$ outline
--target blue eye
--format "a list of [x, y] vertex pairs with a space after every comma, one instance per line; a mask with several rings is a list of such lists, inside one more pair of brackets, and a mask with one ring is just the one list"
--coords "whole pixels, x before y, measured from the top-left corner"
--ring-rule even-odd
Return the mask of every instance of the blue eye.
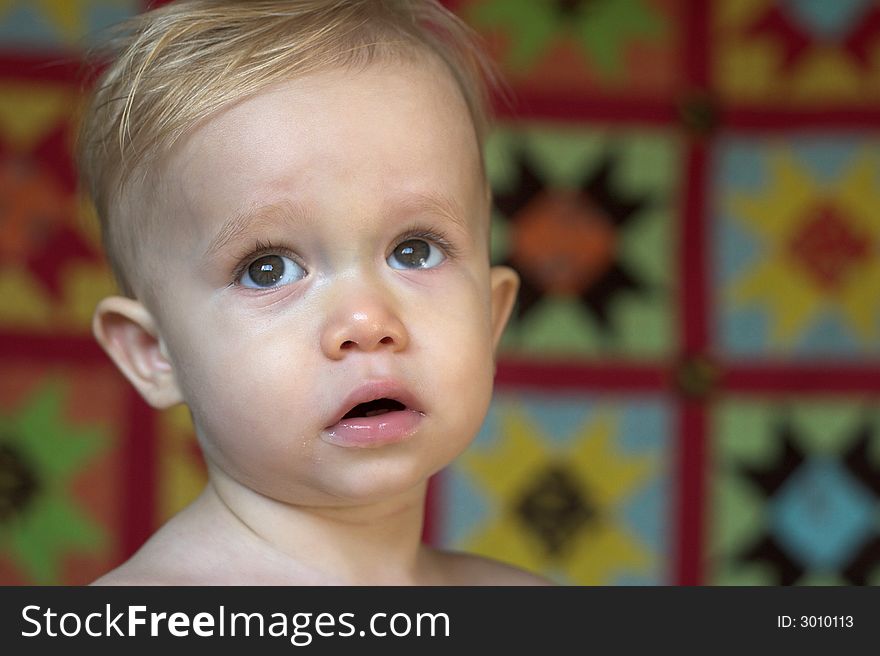
[[398, 245], [387, 259], [387, 263], [393, 268], [398, 270], [433, 268], [442, 263], [447, 258], [441, 249], [427, 241], [420, 239], [409, 239]]
[[283, 286], [297, 281], [305, 277], [306, 272], [290, 258], [275, 254], [268, 254], [259, 257], [249, 264], [239, 278], [238, 283], [245, 287], [257, 289], [266, 289]]

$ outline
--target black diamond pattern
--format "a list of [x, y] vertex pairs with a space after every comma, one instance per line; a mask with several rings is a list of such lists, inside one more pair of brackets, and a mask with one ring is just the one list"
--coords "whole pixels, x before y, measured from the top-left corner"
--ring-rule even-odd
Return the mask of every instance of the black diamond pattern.
[[[740, 466], [742, 473], [764, 493], [769, 503], [782, 486], [807, 459], [797, 444], [794, 428], [789, 420], [783, 420], [777, 425], [776, 432], [783, 448], [776, 462], [768, 467]], [[766, 531], [756, 542], [739, 554], [738, 559], [748, 562], [762, 562], [772, 567], [777, 572], [781, 585], [794, 585], [805, 573], [803, 566]], [[877, 496], [880, 491], [877, 481], [880, 473], [872, 464], [868, 452], [868, 445], [872, 438], [875, 428], [865, 421], [857, 430], [856, 438], [850, 450], [842, 456], [841, 463], [854, 478], [862, 483]], [[839, 573], [850, 585], [865, 585], [874, 569], [880, 565], [880, 536], [876, 533], [868, 536], [848, 564], [842, 567]]]
[[595, 512], [588, 503], [581, 486], [567, 468], [557, 465], [551, 465], [525, 490], [515, 508], [517, 513], [529, 531], [538, 538], [543, 545], [548, 556], [555, 557], [562, 555], [573, 536], [594, 518]]
[[13, 447], [5, 440], [0, 440], [0, 523], [8, 522], [16, 515], [20, 514], [34, 497], [38, 489], [37, 479], [28, 464]]

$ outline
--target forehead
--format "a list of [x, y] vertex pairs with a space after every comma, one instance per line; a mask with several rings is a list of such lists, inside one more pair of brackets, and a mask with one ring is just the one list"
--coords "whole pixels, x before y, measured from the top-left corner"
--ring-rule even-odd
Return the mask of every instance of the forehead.
[[451, 74], [441, 62], [429, 59], [415, 63], [375, 63], [361, 70], [329, 70], [279, 84], [223, 111], [196, 129], [172, 154], [165, 169], [167, 199], [176, 217], [192, 219], [190, 228], [201, 234], [219, 219], [267, 205], [292, 202], [315, 212], [354, 211], [365, 217], [384, 212], [387, 203], [412, 203], [413, 199], [445, 197], [472, 214], [484, 195], [478, 143], [466, 104]]

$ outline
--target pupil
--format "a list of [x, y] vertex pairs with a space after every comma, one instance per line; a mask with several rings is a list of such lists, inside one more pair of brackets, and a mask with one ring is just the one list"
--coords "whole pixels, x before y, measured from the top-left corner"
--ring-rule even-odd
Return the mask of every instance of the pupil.
[[397, 247], [397, 258], [399, 262], [407, 266], [414, 267], [423, 267], [430, 254], [429, 246], [425, 241], [419, 240], [409, 240]]
[[254, 283], [260, 286], [270, 286], [275, 284], [282, 278], [284, 271], [284, 264], [282, 258], [276, 255], [268, 255], [259, 258], [250, 265], [248, 271], [251, 278]]

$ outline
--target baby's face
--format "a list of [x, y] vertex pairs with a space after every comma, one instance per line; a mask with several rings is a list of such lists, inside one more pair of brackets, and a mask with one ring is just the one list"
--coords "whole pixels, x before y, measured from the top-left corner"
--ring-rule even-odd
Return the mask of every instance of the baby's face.
[[488, 206], [475, 138], [466, 106], [449, 73], [437, 62], [372, 66], [362, 71], [330, 71], [287, 82], [226, 110], [198, 128], [170, 157], [161, 208], [163, 231], [156, 239], [154, 315], [183, 396], [190, 406], [207, 459], [238, 481], [266, 495], [289, 502], [329, 504], [386, 496], [409, 488], [447, 464], [472, 440], [484, 417], [491, 396], [494, 346], [516, 286], [511, 273], [489, 269], [487, 237]]

